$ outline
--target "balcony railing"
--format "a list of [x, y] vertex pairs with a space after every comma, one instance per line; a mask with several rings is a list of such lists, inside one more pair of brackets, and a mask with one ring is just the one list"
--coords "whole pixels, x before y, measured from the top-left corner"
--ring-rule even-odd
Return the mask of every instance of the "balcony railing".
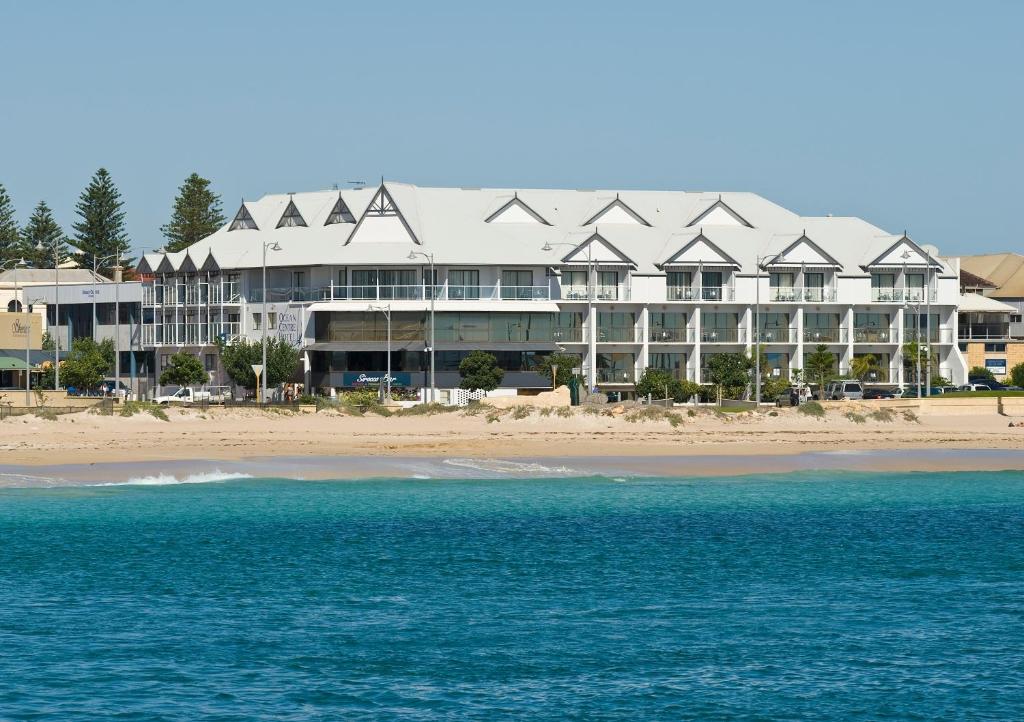
[[774, 286], [769, 289], [769, 301], [774, 302], [831, 302], [836, 300], [836, 292], [834, 288], [822, 287], [782, 287]]
[[884, 328], [854, 328], [854, 343], [895, 343], [894, 335], [890, 329]]
[[[761, 331], [759, 343], [766, 344], [771, 343], [778, 344], [797, 343], [798, 334], [796, 329], [786, 328], [766, 328]], [[754, 343], [758, 342], [758, 336], [755, 334]]]
[[586, 329], [583, 327], [562, 327], [553, 329], [552, 340], [558, 343], [583, 343], [586, 339]]
[[706, 286], [702, 287], [690, 286], [667, 286], [667, 300], [672, 301], [732, 301], [735, 297], [735, 289], [730, 286]]
[[642, 334], [636, 329], [632, 327], [598, 327], [597, 332], [597, 342], [639, 343], [642, 342]]
[[[953, 343], [953, 330], [949, 328], [932, 327], [930, 337], [930, 343], [945, 344]], [[926, 329], [921, 329], [915, 337], [915, 329], [912, 327], [905, 327], [904, 332], [903, 339], [905, 343], [913, 341], [919, 337], [921, 341], [925, 341], [929, 336]]]
[[602, 384], [631, 384], [635, 382], [635, 371], [632, 369], [619, 369], [597, 368], [597, 383]]
[[[593, 290], [593, 301], [604, 301], [629, 300], [629, 288], [624, 286], [608, 285], [596, 285]], [[569, 285], [561, 287], [561, 300], [584, 301], [588, 300], [588, 288], [584, 285]]]
[[[312, 290], [302, 289], [302, 293], [281, 300], [303, 301], [308, 300], [330, 301], [429, 300], [433, 296], [435, 300], [448, 301], [547, 301], [551, 299], [549, 286], [504, 286], [500, 284], [488, 285], [450, 285], [446, 284], [433, 286], [423, 284], [390, 286], [383, 285], [343, 286], [339, 285], [323, 286]], [[261, 297], [257, 288], [251, 300], [257, 300]], [[271, 292], [275, 289], [268, 289], [268, 298], [272, 298]]]
[[743, 343], [745, 338], [744, 329], [737, 328], [733, 329], [709, 329], [701, 329], [700, 338], [703, 343]]
[[838, 343], [846, 343], [848, 338], [848, 329], [844, 327], [836, 328], [805, 328], [803, 332], [803, 339], [805, 343], [819, 344]]
[[1001, 340], [1006, 341], [1009, 337], [1009, 324], [1004, 324], [1000, 326], [974, 326], [968, 327], [960, 326], [958, 329], [958, 338], [961, 340]]
[[649, 341], [653, 343], [692, 343], [694, 336], [694, 330], [690, 328], [650, 328], [648, 335]]
[[[871, 292], [872, 301], [879, 302], [891, 302], [900, 303], [904, 302], [917, 303], [926, 303], [928, 292], [923, 288], [887, 287], [872, 287]], [[935, 301], [937, 297], [936, 290], [931, 288], [930, 296], [930, 300]]]

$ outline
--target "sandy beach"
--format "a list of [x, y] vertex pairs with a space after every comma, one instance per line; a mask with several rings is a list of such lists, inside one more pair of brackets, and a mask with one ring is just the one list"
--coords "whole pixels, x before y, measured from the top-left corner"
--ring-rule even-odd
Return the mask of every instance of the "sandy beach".
[[83, 412], [48, 420], [33, 415], [8, 418], [0, 422], [0, 448], [3, 468], [139, 464], [145, 462], [157, 469], [217, 462], [259, 467], [261, 459], [276, 467], [304, 466], [308, 476], [343, 476], [399, 473], [409, 465], [372, 464], [372, 460], [449, 460], [453, 459], [545, 461], [572, 459], [583, 465], [616, 459], [619, 467], [656, 473], [714, 474], [785, 470], [811, 467], [909, 470], [963, 470], [1024, 469], [1024, 428], [1009, 427], [1010, 418], [1000, 415], [925, 415], [913, 421], [898, 415], [893, 421], [851, 420], [846, 414], [857, 407], [831, 408], [824, 418], [808, 417], [789, 408], [759, 413], [723, 414], [701, 409], [691, 416], [684, 409], [675, 420], [640, 420], [608, 407], [598, 414], [576, 410], [571, 418], [535, 411], [520, 419], [511, 411], [472, 415], [462, 412], [416, 416], [351, 416], [332, 411], [317, 413], [275, 413], [243, 409], [167, 409], [167, 422], [144, 412], [128, 418]]

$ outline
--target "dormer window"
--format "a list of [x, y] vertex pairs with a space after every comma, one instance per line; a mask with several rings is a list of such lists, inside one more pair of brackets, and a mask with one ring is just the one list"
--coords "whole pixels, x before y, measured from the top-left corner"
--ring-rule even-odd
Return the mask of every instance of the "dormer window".
[[356, 222], [354, 217], [344, 200], [339, 196], [324, 225], [341, 224], [345, 223], [352, 224]]
[[228, 229], [228, 231], [243, 230], [259, 230], [257, 225], [248, 210], [244, 201]]
[[276, 227], [278, 228], [287, 227], [304, 227], [308, 226], [291, 198], [283, 214]]

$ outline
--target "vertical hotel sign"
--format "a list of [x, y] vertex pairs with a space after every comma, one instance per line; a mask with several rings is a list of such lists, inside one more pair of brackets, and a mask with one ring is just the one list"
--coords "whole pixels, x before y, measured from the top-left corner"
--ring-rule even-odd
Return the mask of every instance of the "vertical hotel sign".
[[42, 332], [41, 315], [34, 313], [27, 314], [23, 313], [0, 312], [0, 349], [11, 349], [15, 350], [24, 349], [28, 336], [29, 348], [37, 350], [41, 348]]

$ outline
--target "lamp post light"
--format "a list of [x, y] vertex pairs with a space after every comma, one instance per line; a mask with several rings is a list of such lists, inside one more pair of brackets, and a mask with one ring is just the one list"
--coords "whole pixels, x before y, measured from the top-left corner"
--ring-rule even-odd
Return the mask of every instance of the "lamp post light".
[[[22, 292], [21, 309], [25, 314], [26, 325], [25, 330], [26, 340], [25, 353], [25, 384], [26, 406], [31, 406], [30, 377], [30, 350], [31, 320], [29, 316], [27, 299], [23, 290]], [[14, 276], [14, 296], [15, 308], [17, 308], [19, 287], [17, 273], [18, 268], [24, 268], [28, 266], [27, 262], [23, 258], [15, 260], [13, 259], [0, 266], [0, 270], [9, 265], [12, 268]]]
[[767, 262], [783, 260], [783, 253], [763, 256], [759, 254], [756, 258], [755, 279], [755, 309], [754, 338], [755, 344], [754, 348], [755, 378], [755, 401], [758, 408], [761, 402], [760, 330], [759, 320], [760, 316], [760, 274], [763, 267]]
[[267, 302], [267, 283], [266, 278], [267, 266], [266, 262], [267, 250], [280, 251], [282, 247], [274, 240], [273, 242], [263, 242], [262, 247], [262, 337], [261, 341], [262, 351], [262, 364], [260, 402], [265, 404], [267, 399], [268, 378], [267, 361], [267, 329], [268, 325]]
[[121, 282], [121, 268], [120, 264], [121, 254], [119, 250], [113, 254], [101, 258], [93, 257], [93, 274], [92, 285], [93, 289], [92, 308], [92, 339], [96, 341], [97, 311], [96, 297], [97, 289], [96, 280], [99, 268], [108, 261], [113, 260], [115, 264], [113, 268], [114, 272], [115, 296], [115, 388], [114, 393], [115, 397], [120, 398], [120, 324], [119, 301], [119, 286]]
[[[593, 276], [592, 242], [587, 244], [587, 291], [588, 349], [589, 365], [588, 382], [589, 390], [596, 387], [596, 321], [593, 310], [594, 288], [596, 281]], [[555, 246], [563, 246], [578, 248], [578, 244], [562, 242], [554, 243], [546, 242], [540, 250], [547, 252], [553, 250]]]
[[920, 332], [920, 319], [919, 315], [920, 309], [920, 302], [912, 304], [907, 300], [904, 305], [904, 313], [908, 312], [910, 308], [914, 308], [914, 331], [915, 353], [916, 358], [915, 362], [916, 366], [915, 377], [918, 399], [922, 399], [921, 374], [921, 355]]
[[42, 252], [48, 250], [52, 252], [54, 261], [55, 281], [55, 325], [56, 331], [54, 340], [55, 352], [55, 375], [54, 390], [58, 391], [60, 387], [60, 320], [59, 313], [60, 309], [59, 298], [59, 266], [62, 261], [60, 251], [60, 245], [59, 241], [54, 241], [49, 248], [40, 241], [35, 245], [35, 250]]
[[437, 289], [435, 273], [434, 253], [411, 250], [407, 258], [413, 260], [420, 256], [428, 260], [430, 269], [430, 326], [429, 343], [430, 365], [430, 402], [436, 402], [435, 363], [435, 300]]
[[385, 402], [391, 402], [391, 340], [392, 336], [391, 327], [391, 304], [381, 306], [369, 305], [368, 310], [372, 312], [377, 311], [382, 312], [386, 319], [387, 330], [386, 349], [386, 373], [385, 377], [386, 391]]

